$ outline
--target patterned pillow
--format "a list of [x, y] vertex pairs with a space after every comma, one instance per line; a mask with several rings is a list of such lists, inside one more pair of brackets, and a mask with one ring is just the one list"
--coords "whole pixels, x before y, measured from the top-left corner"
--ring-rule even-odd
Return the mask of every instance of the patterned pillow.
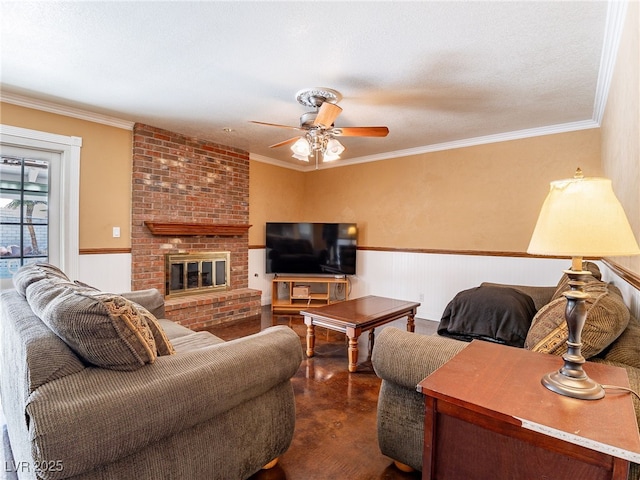
[[[582, 333], [582, 355], [587, 359], [598, 354], [616, 340], [628, 325], [630, 314], [621, 297], [609, 290], [608, 285], [602, 282], [593, 282], [586, 285], [583, 289], [591, 295], [586, 299], [587, 317]], [[567, 301], [565, 297], [560, 297], [543, 306], [535, 315], [525, 341], [524, 347], [530, 350], [559, 355], [563, 355], [567, 350], [566, 342], [568, 338], [568, 332], [565, 319], [565, 312]]]
[[[584, 271], [588, 271], [592, 274], [586, 277], [584, 281], [588, 284], [588, 283], [599, 282], [601, 281], [601, 273], [598, 266], [594, 263], [589, 261], [584, 261], [582, 267]], [[559, 298], [563, 298], [562, 294], [566, 291], [570, 290], [569, 282], [569, 278], [566, 273], [564, 273], [558, 283], [555, 291], [551, 299], [552, 300]]]
[[145, 320], [151, 332], [155, 342], [158, 356], [171, 355], [175, 354], [175, 350], [164, 330], [155, 316], [144, 307], [134, 302], [131, 302]]
[[[175, 350], [155, 316], [144, 307], [131, 298], [132, 297], [136, 298], [139, 292], [143, 292], [142, 290], [137, 292], [128, 292], [122, 295], [122, 297], [129, 301], [146, 322], [148, 327], [151, 331], [156, 343], [157, 351], [157, 356], [170, 355], [175, 354]], [[76, 279], [73, 283], [79, 287], [85, 289], [101, 294], [105, 293], [90, 285]]]
[[34, 313], [76, 353], [85, 362], [95, 366], [117, 370], [134, 370], [155, 361], [157, 349], [152, 331], [148, 326], [147, 321], [132, 302], [118, 295], [92, 291], [58, 279], [45, 279], [31, 285], [27, 291], [27, 299]]

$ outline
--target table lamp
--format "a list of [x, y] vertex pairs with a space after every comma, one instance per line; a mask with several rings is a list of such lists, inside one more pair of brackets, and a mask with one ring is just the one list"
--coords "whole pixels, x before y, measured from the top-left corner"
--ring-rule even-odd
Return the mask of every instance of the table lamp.
[[542, 379], [543, 385], [556, 393], [574, 398], [595, 400], [604, 397], [604, 390], [601, 385], [589, 378], [582, 368], [585, 360], [581, 353], [581, 335], [587, 316], [586, 299], [590, 295], [582, 290], [590, 272], [583, 269], [582, 264], [583, 257], [623, 256], [640, 254], [640, 249], [621, 205], [613, 192], [611, 180], [603, 178], [584, 178], [579, 168], [573, 178], [551, 182], [549, 192], [544, 202], [531, 239], [527, 253], [551, 256], [568, 256], [572, 258], [571, 269], [563, 271], [569, 278], [570, 290], [563, 293], [567, 300], [565, 315], [568, 330], [567, 351], [563, 356], [564, 363], [560, 370], [545, 375]]

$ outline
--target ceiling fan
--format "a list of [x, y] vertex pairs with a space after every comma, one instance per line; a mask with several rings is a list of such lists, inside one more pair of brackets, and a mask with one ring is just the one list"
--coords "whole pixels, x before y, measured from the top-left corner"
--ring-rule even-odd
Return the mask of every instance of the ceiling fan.
[[252, 121], [252, 123], [296, 130], [306, 132], [301, 136], [297, 136], [270, 146], [272, 148], [290, 145], [293, 152], [293, 157], [308, 162], [310, 155], [314, 154], [317, 168], [320, 153], [324, 162], [336, 160], [346, 148], [334, 137], [387, 137], [389, 129], [385, 126], [349, 127], [335, 127], [334, 122], [343, 110], [337, 104], [343, 97], [338, 91], [327, 88], [311, 88], [299, 91], [296, 95], [296, 99], [301, 105], [316, 108], [314, 112], [307, 112], [300, 116], [300, 126], [296, 127], [256, 121]]

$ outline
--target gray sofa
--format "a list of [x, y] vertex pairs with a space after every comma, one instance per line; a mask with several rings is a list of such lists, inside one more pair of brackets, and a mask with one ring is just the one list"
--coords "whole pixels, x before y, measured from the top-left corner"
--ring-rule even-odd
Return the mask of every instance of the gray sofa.
[[1, 397], [13, 459], [5, 460], [5, 471], [15, 470], [20, 479], [242, 479], [250, 476], [285, 452], [292, 441], [295, 421], [294, 395], [290, 380], [303, 360], [299, 336], [287, 327], [272, 327], [254, 335], [226, 342], [207, 332], [194, 332], [165, 319], [163, 298], [156, 289], [115, 296], [69, 280], [62, 272], [48, 264], [24, 266], [14, 277], [15, 289], [4, 291], [1, 295], [0, 345]]
[[[372, 363], [376, 373], [382, 380], [378, 403], [377, 426], [378, 441], [382, 453], [394, 460], [398, 468], [422, 470], [422, 461], [424, 434], [424, 396], [416, 391], [417, 384], [467, 346], [467, 342], [441, 335], [418, 335], [392, 327], [386, 327], [377, 336], [372, 356]], [[583, 354], [588, 362], [598, 362], [622, 367], [627, 370], [631, 388], [640, 393], [640, 323], [630, 315], [617, 288], [601, 282], [597, 266], [591, 264], [587, 267], [595, 274], [584, 289], [592, 294], [588, 302], [588, 316], [583, 332]], [[555, 287], [537, 287], [484, 284], [480, 287], [509, 287], [527, 295], [532, 299], [536, 312], [523, 346], [532, 350], [561, 355], [566, 351], [566, 333], [563, 329], [565, 300], [560, 293], [568, 289], [566, 274]], [[632, 465], [630, 478], [640, 479], [639, 465]], [[640, 424], [640, 402], [633, 396], [636, 415]]]

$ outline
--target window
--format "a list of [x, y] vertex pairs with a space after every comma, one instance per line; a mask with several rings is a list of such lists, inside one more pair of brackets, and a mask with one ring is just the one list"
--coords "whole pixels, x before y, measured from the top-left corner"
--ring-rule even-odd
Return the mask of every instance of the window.
[[0, 125], [0, 228], [0, 246], [7, 248], [6, 242], [18, 248], [11, 251], [12, 258], [0, 256], [0, 287], [9, 289], [12, 285], [11, 278], [5, 278], [4, 267], [10, 272], [15, 268], [15, 260], [21, 263], [40, 260], [45, 260], [59, 267], [71, 278], [77, 278], [79, 249], [78, 229], [79, 197], [79, 164], [82, 139], [4, 125]]
[[5, 153], [11, 148], [4, 148], [0, 160], [0, 279], [9, 279], [21, 265], [37, 261], [48, 261], [49, 243], [48, 239], [49, 169], [51, 155], [60, 155], [50, 152], [34, 152], [34, 157], [22, 157]]

